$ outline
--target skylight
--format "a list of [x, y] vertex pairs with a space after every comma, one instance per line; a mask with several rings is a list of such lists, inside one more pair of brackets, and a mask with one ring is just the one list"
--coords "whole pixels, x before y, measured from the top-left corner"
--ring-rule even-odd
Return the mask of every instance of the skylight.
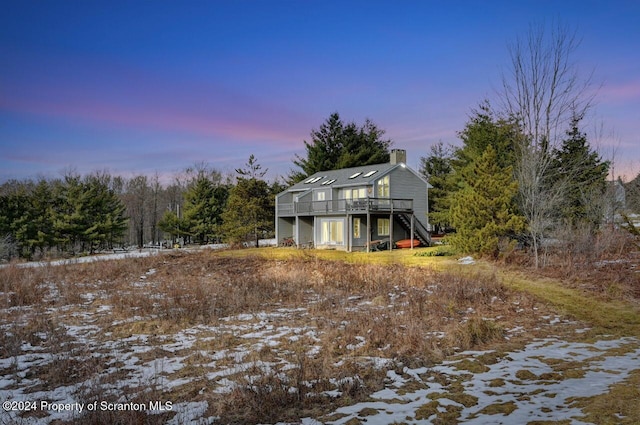
[[357, 177], [362, 174], [361, 172], [357, 172], [355, 173], [349, 177], [349, 179], [353, 179]]
[[314, 178], [311, 178], [307, 180], [303, 183], [307, 184], [311, 183]]
[[316, 177], [311, 179], [310, 178], [309, 183], [315, 183], [322, 179], [323, 178], [325, 177]]
[[362, 176], [365, 177], [369, 177], [376, 173], [378, 171], [376, 170], [372, 170], [374, 171], [370, 171], [364, 175]]
[[329, 179], [331, 180], [327, 180], [320, 184], [325, 185], [329, 185], [336, 181], [336, 179]]

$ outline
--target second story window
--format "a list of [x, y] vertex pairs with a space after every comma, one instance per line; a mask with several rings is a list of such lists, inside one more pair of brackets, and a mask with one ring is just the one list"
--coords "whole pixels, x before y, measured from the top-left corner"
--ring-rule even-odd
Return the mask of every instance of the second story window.
[[389, 176], [387, 175], [377, 181], [377, 197], [380, 198], [388, 198], [390, 197], [390, 193]]
[[366, 198], [366, 189], [364, 188], [356, 188], [352, 189], [344, 189], [344, 199], [349, 199], [347, 200], [356, 199], [361, 199]]

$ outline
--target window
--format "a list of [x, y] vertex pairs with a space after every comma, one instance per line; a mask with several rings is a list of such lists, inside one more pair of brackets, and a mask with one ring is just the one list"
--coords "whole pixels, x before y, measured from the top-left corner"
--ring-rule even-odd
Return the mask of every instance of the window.
[[378, 236], [388, 236], [389, 234], [390, 223], [389, 219], [377, 219], [378, 231]]
[[362, 174], [361, 172], [357, 172], [355, 173], [349, 177], [349, 179], [353, 179], [357, 177]]
[[354, 218], [353, 221], [353, 237], [356, 238], [360, 238], [361, 236], [360, 227], [361, 229], [361, 219], [359, 218]]
[[378, 198], [389, 198], [390, 196], [390, 191], [389, 176], [387, 175], [377, 181], [377, 194]]
[[320, 244], [325, 245], [344, 245], [344, 220], [340, 219], [321, 219], [320, 230]]
[[351, 200], [352, 199], [361, 199], [366, 198], [366, 189], [364, 188], [356, 188], [352, 189], [345, 189], [343, 193], [345, 199]]
[[374, 171], [369, 171], [369, 172], [363, 175], [363, 177], [369, 177], [376, 173], [378, 171], [376, 170], [372, 170]]
[[324, 201], [326, 198], [325, 199], [326, 193], [323, 191], [316, 191], [315, 194], [315, 200], [318, 201]]

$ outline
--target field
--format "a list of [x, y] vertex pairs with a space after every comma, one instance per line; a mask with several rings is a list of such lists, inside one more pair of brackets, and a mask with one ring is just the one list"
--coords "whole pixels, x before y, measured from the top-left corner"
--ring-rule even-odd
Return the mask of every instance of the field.
[[[392, 423], [521, 423], [525, 424], [640, 423], [640, 318], [637, 301], [638, 275], [633, 268], [586, 276], [533, 275], [519, 269], [482, 262], [459, 262], [449, 257], [414, 256], [412, 251], [349, 254], [327, 251], [263, 248], [259, 250], [172, 252], [147, 257], [36, 267], [10, 265], [0, 269], [0, 398], [4, 403], [0, 424], [156, 424], [236, 424], [279, 423], [329, 424]], [[620, 263], [604, 263], [601, 269], [620, 268]]]

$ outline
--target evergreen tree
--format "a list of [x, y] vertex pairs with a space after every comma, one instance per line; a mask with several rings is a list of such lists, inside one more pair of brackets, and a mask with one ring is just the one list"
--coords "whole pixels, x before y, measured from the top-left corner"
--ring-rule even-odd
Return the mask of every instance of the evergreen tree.
[[99, 248], [112, 247], [114, 242], [122, 238], [127, 227], [127, 221], [125, 217], [125, 208], [116, 193], [110, 186], [110, 176], [103, 174], [95, 174], [82, 179], [79, 175], [71, 173], [66, 175], [63, 181], [56, 181], [52, 189], [53, 207], [53, 229], [54, 239], [61, 250], [73, 253], [78, 249], [92, 252]]
[[54, 215], [54, 239], [60, 251], [75, 253], [81, 238], [81, 234], [86, 225], [85, 221], [86, 217], [82, 208], [82, 186], [80, 176], [74, 173], [69, 173], [61, 180], [55, 182], [53, 189]]
[[21, 182], [13, 180], [6, 183], [2, 186], [2, 193], [0, 196], [0, 233], [1, 237], [15, 241], [16, 247], [19, 254], [30, 259], [36, 249], [37, 229], [32, 223], [35, 218], [34, 200], [33, 195], [34, 186], [32, 182]]
[[82, 241], [87, 244], [91, 253], [100, 248], [113, 248], [113, 244], [122, 238], [127, 227], [127, 221], [124, 215], [125, 208], [113, 189], [110, 187], [111, 177], [106, 174], [93, 174], [84, 179], [82, 194], [78, 204], [80, 210], [85, 216], [85, 226], [82, 232]]
[[189, 188], [185, 194], [184, 217], [184, 223], [189, 234], [195, 238], [198, 243], [207, 243], [211, 240], [217, 240], [220, 236], [220, 227], [222, 223], [222, 215], [228, 196], [228, 192], [227, 188], [221, 185], [217, 186], [204, 174], [197, 177], [193, 185]]
[[606, 189], [606, 180], [609, 170], [609, 162], [601, 159], [597, 152], [591, 150], [586, 135], [579, 130], [579, 125], [581, 117], [574, 115], [571, 124], [571, 128], [566, 133], [567, 137], [563, 141], [559, 149], [554, 151], [552, 170], [555, 175], [565, 180], [566, 184], [560, 212], [562, 220], [572, 225], [586, 224], [596, 227], [601, 223], [603, 216], [604, 197]]
[[189, 233], [189, 227], [187, 223], [183, 218], [179, 218], [176, 212], [172, 211], [166, 211], [165, 213], [158, 223], [158, 227], [165, 233], [170, 235], [173, 244], [175, 243], [177, 238], [180, 237], [187, 236]]
[[251, 239], [255, 241], [256, 248], [260, 238], [263, 234], [272, 230], [274, 221], [274, 196], [267, 182], [261, 179], [267, 171], [262, 172], [255, 158], [252, 154], [245, 168], [236, 170], [238, 174], [237, 184], [230, 191], [226, 208], [222, 215], [225, 238], [228, 242], [233, 244], [247, 241]]
[[21, 217], [22, 213], [26, 207], [27, 201], [27, 197], [24, 184], [16, 180], [11, 180], [4, 183], [0, 188], [0, 238], [8, 235], [15, 236], [15, 222]]
[[467, 253], [478, 253], [495, 257], [499, 254], [501, 249], [509, 240], [514, 235], [524, 230], [524, 219], [515, 213], [513, 200], [517, 192], [517, 183], [514, 181], [512, 167], [501, 167], [498, 163], [498, 158], [495, 150], [492, 145], [488, 145], [485, 151], [479, 159], [465, 168], [462, 174], [462, 189], [454, 194], [451, 200], [450, 215], [452, 224], [456, 229], [456, 233], [449, 237], [450, 244], [459, 251]]
[[50, 184], [46, 180], [42, 179], [31, 189], [29, 194], [21, 216], [15, 220], [15, 236], [21, 247], [23, 256], [30, 259], [35, 253], [37, 248], [42, 253], [54, 244], [52, 195]]
[[482, 156], [488, 146], [492, 146], [496, 153], [497, 164], [501, 167], [513, 166], [516, 158], [516, 146], [521, 134], [517, 123], [513, 120], [496, 117], [488, 101], [484, 101], [474, 113], [465, 127], [459, 134], [464, 146], [455, 151], [453, 166], [458, 170], [473, 162]]
[[293, 162], [300, 170], [292, 171], [288, 180], [292, 184], [302, 180], [309, 175], [322, 171], [388, 162], [391, 141], [382, 139], [385, 132], [368, 119], [363, 126], [359, 127], [354, 123], [344, 124], [336, 111], [318, 129], [311, 132], [311, 142], [304, 141], [306, 152], [306, 157], [296, 156]]
[[[516, 160], [518, 153], [516, 148], [518, 139], [522, 136], [515, 121], [495, 117], [488, 102], [485, 101], [481, 104], [459, 135], [463, 143], [461, 147], [454, 150], [452, 155], [448, 162], [449, 173], [444, 177], [440, 185], [443, 189], [442, 197], [435, 201], [439, 209], [431, 216], [436, 222], [447, 223], [455, 227], [453, 218], [450, 216], [455, 197], [459, 197], [457, 192], [469, 187], [469, 182], [464, 180], [469, 171], [475, 167], [490, 146], [495, 155], [496, 166], [502, 169], [506, 169], [512, 166]], [[515, 212], [515, 197], [507, 208]]]
[[452, 164], [452, 148], [446, 147], [441, 141], [436, 144], [431, 146], [429, 156], [421, 158], [421, 173], [428, 181], [432, 188], [429, 189], [429, 221], [434, 227], [436, 233], [440, 233], [450, 226], [448, 219], [449, 203], [448, 195], [454, 190], [451, 184], [452, 180], [450, 176], [453, 171]]

